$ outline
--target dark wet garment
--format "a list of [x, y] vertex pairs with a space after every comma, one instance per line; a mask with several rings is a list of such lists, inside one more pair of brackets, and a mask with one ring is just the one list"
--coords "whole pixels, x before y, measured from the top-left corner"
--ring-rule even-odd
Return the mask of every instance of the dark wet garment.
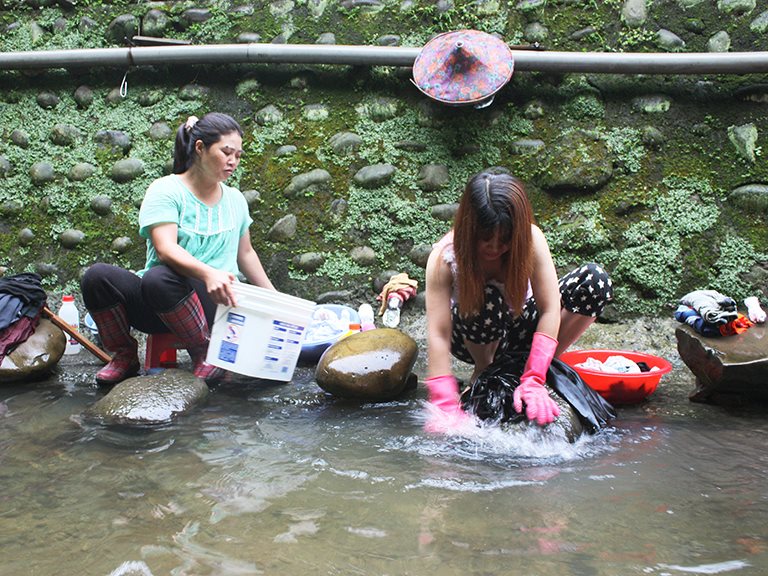
[[[501, 423], [517, 423], [526, 420], [526, 415], [515, 411], [513, 403], [513, 395], [525, 366], [527, 354], [508, 354], [494, 362], [480, 374], [470, 388], [462, 394], [462, 403], [465, 410], [474, 414], [480, 419], [497, 421]], [[547, 385], [571, 405], [587, 432], [593, 434], [608, 424], [616, 415], [614, 408], [596, 392], [588, 386], [572, 368], [558, 359], [554, 359], [551, 364], [547, 373]]]
[[41, 279], [39, 275], [32, 273], [23, 273], [0, 279], [0, 330], [3, 330], [23, 317], [34, 318], [38, 316], [46, 302], [47, 296], [41, 285]]

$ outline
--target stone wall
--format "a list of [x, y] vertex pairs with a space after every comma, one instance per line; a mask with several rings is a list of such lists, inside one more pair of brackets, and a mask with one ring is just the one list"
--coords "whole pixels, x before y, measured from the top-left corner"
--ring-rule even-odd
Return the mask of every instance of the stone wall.
[[[722, 76], [516, 73], [491, 106], [482, 110], [438, 106], [419, 95], [406, 68], [275, 64], [0, 71], [0, 266], [7, 273], [35, 270], [43, 274], [49, 292], [73, 291], [82, 268], [100, 260], [136, 269], [144, 263], [144, 245], [137, 233], [137, 213], [146, 185], [169, 170], [175, 129], [187, 116], [217, 109], [234, 115], [246, 129], [244, 161], [231, 182], [245, 192], [254, 222], [252, 239], [279, 289], [311, 298], [336, 290], [338, 299], [371, 298], [375, 281], [399, 270], [421, 280], [430, 244], [448, 229], [463, 182], [475, 171], [490, 167], [512, 171], [526, 182], [540, 224], [548, 237], [560, 272], [585, 260], [599, 261], [612, 273], [617, 287], [616, 314], [659, 313], [692, 288], [715, 288], [734, 297], [768, 293], [768, 168], [760, 153], [768, 126], [768, 74]], [[280, 0], [248, 4], [228, 1], [154, 2], [93, 0], [0, 0], [1, 51], [122, 46], [137, 34], [195, 43], [277, 42], [422, 46], [434, 33], [467, 27], [499, 34], [513, 47], [576, 51], [756, 51], [768, 49], [768, 12], [753, 0], [606, 0], [439, 1], [397, 0]]]

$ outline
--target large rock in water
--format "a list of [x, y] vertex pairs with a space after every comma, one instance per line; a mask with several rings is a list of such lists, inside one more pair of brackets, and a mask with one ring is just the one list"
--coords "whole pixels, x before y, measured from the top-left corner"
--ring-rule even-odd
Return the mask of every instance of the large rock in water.
[[108, 425], [126, 425], [143, 426], [169, 423], [178, 416], [188, 412], [206, 398], [209, 391], [205, 382], [187, 371], [172, 369], [155, 374], [129, 378], [116, 385], [102, 398], [85, 410], [83, 414], [85, 419]]
[[388, 328], [382, 328], [353, 334], [335, 343], [324, 352], [318, 363], [315, 373], [316, 382], [323, 390], [342, 398], [370, 401], [387, 401], [398, 397], [408, 385], [412, 369], [416, 361], [418, 350], [415, 340], [399, 330]]
[[768, 330], [765, 324], [753, 326], [742, 334], [717, 338], [707, 338], [700, 335], [688, 325], [682, 325], [676, 329], [677, 346], [681, 359], [696, 377], [696, 389], [688, 395], [691, 401], [727, 404], [737, 403], [748, 399], [768, 401]]
[[46, 375], [54, 368], [63, 355], [67, 339], [63, 331], [46, 318], [41, 318], [39, 323], [34, 332], [29, 338], [4, 358], [0, 366], [0, 383], [5, 383], [34, 380]]

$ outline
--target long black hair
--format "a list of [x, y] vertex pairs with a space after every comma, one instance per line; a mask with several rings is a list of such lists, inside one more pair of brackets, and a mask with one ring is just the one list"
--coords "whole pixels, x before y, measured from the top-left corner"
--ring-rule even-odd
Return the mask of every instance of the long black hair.
[[521, 312], [533, 267], [532, 235], [531, 226], [535, 221], [532, 209], [523, 184], [519, 179], [508, 174], [497, 174], [482, 172], [471, 177], [465, 187], [454, 222], [454, 248], [458, 270], [459, 312], [464, 316], [478, 314], [483, 303], [484, 274], [476, 254], [478, 240], [488, 240], [498, 233], [502, 242], [509, 246], [509, 251], [503, 256], [506, 268], [504, 282], [506, 300], [517, 314]]
[[172, 173], [179, 174], [185, 172], [193, 165], [195, 158], [195, 142], [201, 140], [205, 148], [207, 148], [219, 141], [223, 135], [236, 132], [242, 137], [244, 133], [237, 121], [227, 114], [216, 112], [210, 112], [195, 122], [192, 116], [177, 129], [175, 143], [173, 168]]

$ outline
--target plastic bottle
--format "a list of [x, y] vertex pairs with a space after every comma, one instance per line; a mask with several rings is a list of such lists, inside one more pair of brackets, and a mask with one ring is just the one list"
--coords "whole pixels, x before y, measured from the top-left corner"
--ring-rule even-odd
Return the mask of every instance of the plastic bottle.
[[[79, 313], [74, 301], [74, 296], [68, 295], [62, 296], [62, 304], [58, 314], [62, 320], [72, 327], [75, 331], [79, 332]], [[67, 338], [67, 342], [64, 354], [68, 355], [80, 353], [82, 346], [78, 341], [70, 335], [66, 334]]]
[[358, 310], [358, 314], [360, 318], [361, 331], [365, 331], [375, 329], [374, 316], [372, 307], [368, 303], [364, 303], [360, 305]]
[[387, 302], [387, 306], [382, 319], [384, 325], [391, 328], [394, 328], [398, 326], [400, 321], [400, 310], [404, 300], [396, 293], [393, 293], [389, 295]]

